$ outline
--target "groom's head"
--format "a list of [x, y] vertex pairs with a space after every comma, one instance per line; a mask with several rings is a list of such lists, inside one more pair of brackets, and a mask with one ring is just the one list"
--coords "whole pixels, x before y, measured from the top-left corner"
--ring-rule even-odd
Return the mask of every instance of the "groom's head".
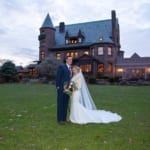
[[69, 65], [73, 64], [72, 63], [72, 57], [71, 56], [67, 56], [66, 58], [65, 56], [64, 63], [65, 63]]

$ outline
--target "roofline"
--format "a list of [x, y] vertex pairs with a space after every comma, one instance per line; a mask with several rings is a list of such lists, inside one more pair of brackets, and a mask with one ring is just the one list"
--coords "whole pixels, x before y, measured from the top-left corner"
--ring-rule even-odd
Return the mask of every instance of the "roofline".
[[40, 30], [45, 29], [51, 29], [55, 31], [56, 31], [56, 29], [52, 27], [41, 27], [39, 28]]
[[[113, 19], [104, 19], [106, 20], [102, 20], [92, 21], [79, 23], [76, 23], [72, 24], [74, 23], [70, 24], [65, 24], [65, 26], [67, 26], [78, 25], [83, 24], [94, 23], [98, 22], [111, 21]], [[56, 26], [54, 26], [54, 28], [58, 28], [60, 26], [58, 25]]]
[[54, 50], [55, 51], [63, 49], [64, 50], [74, 49], [83, 48], [89, 48], [90, 46], [91, 45], [86, 45], [80, 46], [82, 45], [78, 46], [73, 46], [65, 47], [53, 48], [49, 48], [49, 50]]
[[50, 48], [48, 49], [50, 50], [54, 50], [55, 51], [63, 49], [64, 50], [74, 49], [83, 48], [88, 48], [94, 45], [103, 44], [109, 44], [114, 45], [114, 43], [104, 42], [102, 43], [92, 43], [88, 45], [73, 45], [67, 46], [69, 45], [65, 45], [61, 47], [56, 48], [58, 47], [54, 48], [56, 47]]

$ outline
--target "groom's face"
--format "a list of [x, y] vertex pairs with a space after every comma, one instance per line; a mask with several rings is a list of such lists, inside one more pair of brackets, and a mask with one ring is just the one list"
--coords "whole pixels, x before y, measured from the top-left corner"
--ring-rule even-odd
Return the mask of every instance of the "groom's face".
[[69, 66], [70, 65], [72, 64], [72, 57], [67, 57], [66, 62]]

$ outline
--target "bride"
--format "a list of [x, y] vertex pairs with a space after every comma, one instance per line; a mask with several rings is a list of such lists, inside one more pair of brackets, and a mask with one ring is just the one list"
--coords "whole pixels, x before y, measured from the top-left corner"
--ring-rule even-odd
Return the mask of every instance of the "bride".
[[121, 120], [122, 118], [118, 114], [103, 110], [97, 110], [95, 105], [90, 94], [86, 83], [83, 75], [79, 66], [73, 66], [72, 70], [73, 74], [71, 81], [74, 82], [77, 88], [75, 89], [74, 90], [71, 96], [71, 104], [69, 120], [73, 123], [79, 124], [96, 123], [104, 123], [117, 122]]

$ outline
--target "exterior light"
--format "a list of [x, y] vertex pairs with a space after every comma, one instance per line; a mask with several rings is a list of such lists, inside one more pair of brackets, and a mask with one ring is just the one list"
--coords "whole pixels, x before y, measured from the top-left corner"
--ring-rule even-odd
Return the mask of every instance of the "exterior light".
[[118, 67], [117, 72], [123, 72], [124, 71], [123, 68], [119, 68]]
[[147, 68], [147, 72], [149, 72], [150, 74], [150, 68]]

